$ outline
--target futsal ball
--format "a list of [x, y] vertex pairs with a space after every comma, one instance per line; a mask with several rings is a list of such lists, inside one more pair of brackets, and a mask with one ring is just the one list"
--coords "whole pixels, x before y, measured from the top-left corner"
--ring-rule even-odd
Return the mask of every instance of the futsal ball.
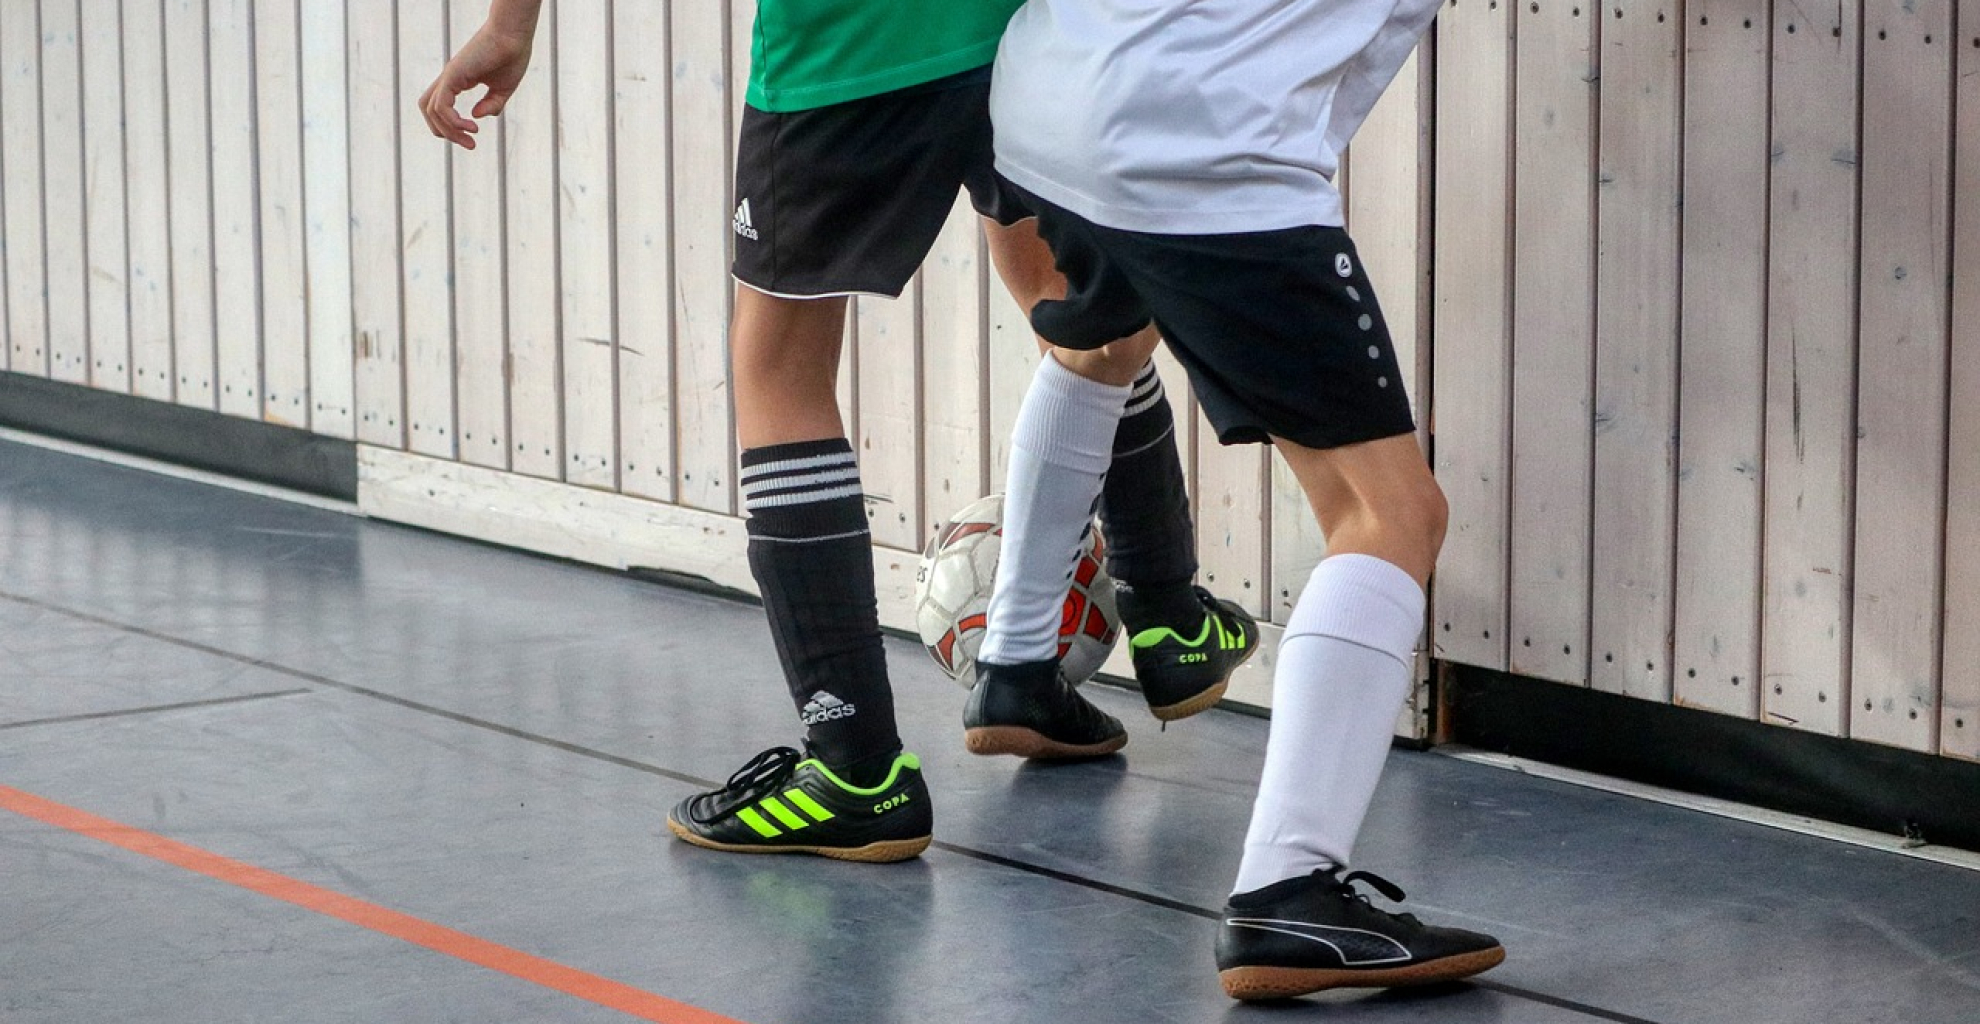
[[[914, 603], [918, 635], [937, 664], [967, 689], [975, 685], [976, 659], [987, 628], [987, 612], [1002, 541], [1003, 495], [994, 493], [963, 508], [939, 529], [925, 549], [917, 575]], [[1112, 581], [1103, 568], [1104, 544], [1097, 529], [1093, 529], [1081, 554], [1062, 607], [1058, 649], [1062, 675], [1074, 685], [1085, 681], [1100, 669], [1118, 638], [1119, 620]]]

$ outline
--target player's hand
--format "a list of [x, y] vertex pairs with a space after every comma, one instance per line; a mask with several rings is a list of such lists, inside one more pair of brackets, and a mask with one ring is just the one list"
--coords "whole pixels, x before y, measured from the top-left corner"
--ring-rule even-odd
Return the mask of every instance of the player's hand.
[[[473, 151], [476, 146], [473, 136], [479, 131], [475, 118], [498, 116], [519, 85], [528, 66], [533, 47], [533, 33], [504, 32], [491, 24], [483, 26], [448, 62], [436, 80], [419, 97], [418, 106], [433, 135]], [[472, 107], [470, 116], [463, 116], [455, 106], [461, 94], [484, 84], [488, 90]]]

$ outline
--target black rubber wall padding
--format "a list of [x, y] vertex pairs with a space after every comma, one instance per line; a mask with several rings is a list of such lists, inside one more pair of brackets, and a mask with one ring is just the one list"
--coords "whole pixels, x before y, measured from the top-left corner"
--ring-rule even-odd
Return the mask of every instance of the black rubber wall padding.
[[9, 372], [0, 372], [0, 425], [346, 501], [357, 500], [357, 453], [352, 441], [313, 434], [306, 431]]
[[1969, 850], [1980, 850], [1980, 763], [1805, 732], [1723, 715], [1454, 664], [1445, 666], [1444, 682], [1451, 740], [1481, 749]]

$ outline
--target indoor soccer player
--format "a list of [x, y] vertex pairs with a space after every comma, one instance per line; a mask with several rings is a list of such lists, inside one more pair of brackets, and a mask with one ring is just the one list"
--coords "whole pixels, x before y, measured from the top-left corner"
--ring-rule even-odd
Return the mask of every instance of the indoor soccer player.
[[[1084, 350], [1157, 326], [1185, 368], [1222, 443], [1272, 443], [1287, 461], [1327, 536], [1328, 549], [1294, 606], [1279, 650], [1265, 767], [1216, 951], [1224, 988], [1237, 999], [1276, 998], [1340, 986], [1381, 986], [1457, 979], [1495, 966], [1505, 955], [1496, 939], [1382, 911], [1354, 887], [1358, 880], [1399, 901], [1395, 886], [1347, 866], [1409, 688], [1427, 586], [1443, 537], [1448, 509], [1416, 441], [1402, 374], [1368, 278], [1345, 230], [1334, 178], [1339, 156], [1435, 14], [1437, 0], [1219, 0], [1031, 0], [1012, 18], [999, 54], [992, 99], [998, 170], [1017, 187], [1070, 283], [1068, 295], [1032, 306], [1032, 325], [1049, 343]], [[1055, 473], [1052, 499], [1034, 503], [1034, 536], [1076, 533], [1100, 483], [1096, 474]], [[1112, 436], [1096, 400], [1092, 418], [1060, 417], [1052, 444], [1091, 453]]]
[[[723, 789], [684, 800], [668, 818], [675, 835], [699, 846], [748, 852], [804, 852], [880, 862], [915, 856], [930, 840], [929, 800], [916, 757], [901, 750], [881, 643], [861, 482], [835, 396], [847, 295], [898, 295], [932, 246], [962, 187], [985, 218], [994, 262], [1024, 308], [1064, 288], [1035, 232], [994, 178], [988, 111], [989, 65], [1015, 0], [759, 0], [737, 166], [734, 273], [738, 283], [730, 340], [749, 558], [805, 735], [805, 752], [775, 747], [743, 766]], [[1146, 330], [1107, 349], [1045, 359], [1022, 408], [1012, 472], [1049, 474], [1070, 448], [1029, 442], [1064, 418], [1106, 428], [1106, 437], [1078, 457], [1081, 471], [1112, 468], [1100, 502], [1124, 623], [1135, 640], [1136, 672], [1157, 716], [1174, 718], [1208, 707], [1254, 642], [1256, 626], [1239, 608], [1193, 588], [1194, 548], [1169, 408], [1148, 359], [1157, 338]], [[1051, 674], [995, 680], [988, 691], [1012, 698], [970, 709], [979, 752], [1058, 758], [1111, 752], [1126, 743], [1123, 726]], [[527, 68], [540, 0], [495, 0], [487, 20], [419, 101], [434, 134], [471, 148], [474, 123], [453, 107], [461, 92], [486, 84], [473, 117], [498, 115]], [[1054, 621], [1065, 592], [1064, 572], [1026, 583], [1047, 598]], [[1187, 644], [1209, 635], [1242, 639], [1186, 661]], [[1034, 549], [1007, 531], [1007, 547]], [[1020, 558], [1003, 577], [1030, 571]]]

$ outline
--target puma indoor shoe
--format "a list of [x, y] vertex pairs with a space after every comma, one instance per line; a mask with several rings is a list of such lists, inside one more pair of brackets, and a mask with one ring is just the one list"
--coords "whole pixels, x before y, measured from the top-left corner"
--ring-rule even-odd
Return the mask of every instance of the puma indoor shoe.
[[1391, 901], [1401, 901], [1405, 894], [1390, 882], [1363, 871], [1345, 874], [1336, 868], [1286, 880], [1228, 899], [1215, 952], [1223, 988], [1231, 998], [1248, 1001], [1288, 998], [1340, 987], [1388, 987], [1448, 982], [1477, 974], [1502, 962], [1506, 952], [1496, 939], [1480, 933], [1425, 925], [1411, 914], [1390, 913], [1375, 906], [1354, 885], [1362, 880]]

